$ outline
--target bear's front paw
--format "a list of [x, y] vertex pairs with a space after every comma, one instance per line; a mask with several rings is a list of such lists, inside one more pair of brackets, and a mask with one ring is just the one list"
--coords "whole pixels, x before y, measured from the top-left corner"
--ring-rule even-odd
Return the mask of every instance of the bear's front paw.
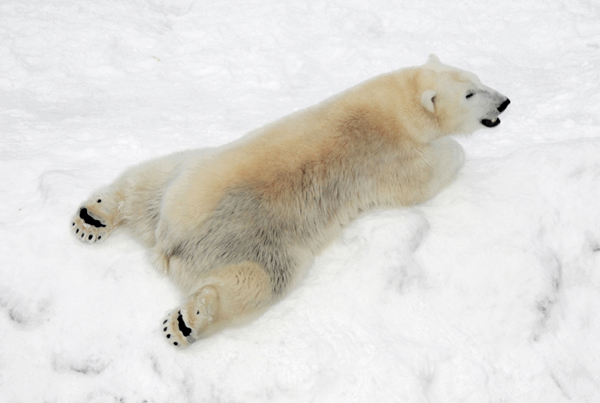
[[[105, 220], [102, 220], [97, 213], [92, 212], [85, 206], [79, 209], [77, 213], [73, 218], [71, 228], [76, 237], [83, 242], [92, 243], [103, 241], [109, 233], [110, 229]], [[101, 203], [101, 199], [98, 199], [97, 203]]]
[[181, 348], [187, 347], [196, 340], [192, 333], [194, 332], [188, 325], [185, 320], [181, 310], [171, 313], [166, 320], [164, 320], [162, 327], [163, 334], [168, 340], [171, 343], [175, 346]]

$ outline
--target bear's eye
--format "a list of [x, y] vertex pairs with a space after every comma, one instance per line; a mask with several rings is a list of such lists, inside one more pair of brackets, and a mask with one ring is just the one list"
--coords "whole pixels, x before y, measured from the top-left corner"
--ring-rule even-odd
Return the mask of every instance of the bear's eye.
[[468, 93], [467, 93], [465, 98], [467, 99], [471, 98], [474, 94], [474, 92], [470, 92]]

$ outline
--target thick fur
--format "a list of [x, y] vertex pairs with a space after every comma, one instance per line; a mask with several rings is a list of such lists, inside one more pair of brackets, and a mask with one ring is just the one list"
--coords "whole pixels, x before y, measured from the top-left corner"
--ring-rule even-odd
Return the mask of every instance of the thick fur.
[[188, 301], [163, 322], [164, 335], [175, 345], [182, 347], [223, 327], [258, 315], [286, 293], [301, 276], [314, 255], [339, 233], [340, 229], [363, 211], [382, 206], [409, 206], [430, 199], [453, 180], [464, 159], [462, 148], [447, 135], [471, 132], [479, 127], [499, 124], [497, 117], [508, 104], [508, 98], [482, 85], [475, 75], [444, 65], [433, 54], [424, 66], [409, 68], [376, 77], [318, 105], [275, 122], [222, 149], [188, 151], [168, 156], [131, 168], [111, 185], [95, 193], [77, 212], [72, 227], [78, 238], [86, 242], [103, 241], [117, 226], [125, 226], [152, 249], [158, 265], [188, 294]]

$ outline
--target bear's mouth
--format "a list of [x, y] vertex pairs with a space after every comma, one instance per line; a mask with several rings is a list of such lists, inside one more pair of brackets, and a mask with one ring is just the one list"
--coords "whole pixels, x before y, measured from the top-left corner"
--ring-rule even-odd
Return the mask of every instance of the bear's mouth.
[[[489, 128], [492, 128], [498, 126], [501, 122], [497, 115], [491, 119], [482, 119], [480, 123]], [[503, 112], [511, 102], [508, 98], [505, 98], [501, 104], [496, 108], [498, 113], [499, 114]]]
[[491, 128], [496, 126], [500, 124], [501, 122], [499, 118], [497, 117], [492, 120], [488, 119], [485, 119], [481, 120], [481, 123], [485, 126]]

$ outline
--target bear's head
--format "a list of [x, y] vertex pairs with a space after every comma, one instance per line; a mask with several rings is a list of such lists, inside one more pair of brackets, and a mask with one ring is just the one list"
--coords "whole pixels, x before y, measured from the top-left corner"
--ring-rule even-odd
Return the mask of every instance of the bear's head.
[[438, 57], [432, 54], [425, 65], [420, 68], [419, 84], [420, 100], [422, 105], [435, 119], [439, 127], [439, 134], [443, 135], [463, 133], [468, 134], [483, 126], [490, 128], [500, 124], [499, 114], [503, 112], [511, 101], [505, 96], [481, 83], [479, 79], [475, 74], [443, 64]]

